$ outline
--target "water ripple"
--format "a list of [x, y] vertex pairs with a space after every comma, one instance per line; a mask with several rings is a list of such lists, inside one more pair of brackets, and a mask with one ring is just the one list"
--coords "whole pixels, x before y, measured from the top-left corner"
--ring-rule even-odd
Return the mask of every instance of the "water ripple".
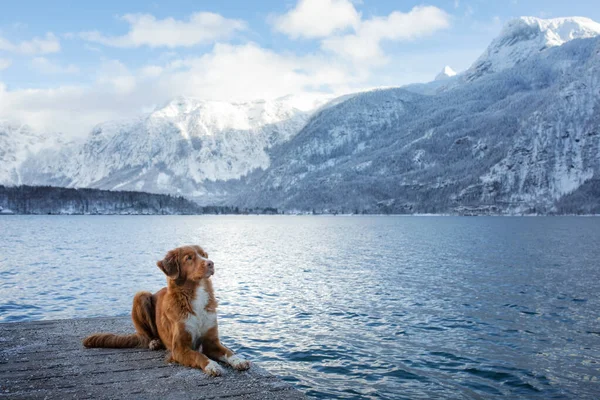
[[600, 225], [597, 218], [446, 218], [360, 217], [118, 216], [0, 216], [0, 322], [129, 314], [132, 296], [137, 290], [160, 290], [165, 280], [154, 264], [170, 248], [191, 242], [203, 245], [217, 265], [214, 284], [220, 303], [220, 329], [224, 342], [315, 398], [391, 399], [468, 398], [597, 398], [600, 375], [600, 269], [596, 268], [600, 253]]

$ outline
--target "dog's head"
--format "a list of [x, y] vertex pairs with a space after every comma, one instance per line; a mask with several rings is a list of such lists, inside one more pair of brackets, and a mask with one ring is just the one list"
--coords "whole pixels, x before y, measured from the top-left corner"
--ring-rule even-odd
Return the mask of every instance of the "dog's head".
[[163, 260], [158, 261], [157, 265], [165, 274], [169, 279], [174, 280], [177, 284], [181, 284], [187, 281], [197, 282], [203, 279], [207, 279], [214, 274], [214, 263], [208, 259], [208, 255], [200, 246], [195, 245], [179, 247], [169, 251]]

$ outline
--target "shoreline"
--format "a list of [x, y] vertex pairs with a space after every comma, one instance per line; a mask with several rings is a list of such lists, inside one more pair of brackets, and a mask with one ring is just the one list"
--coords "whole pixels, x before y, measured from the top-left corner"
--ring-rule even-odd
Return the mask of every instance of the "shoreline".
[[25, 214], [13, 213], [0, 213], [0, 217], [5, 216], [162, 216], [160, 217], [170, 216], [269, 216], [322, 217], [416, 217], [600, 217], [600, 214], [452, 214], [448, 213], [440, 214], [423, 214], [419, 213], [411, 214], [345, 214], [321, 213], [317, 214], [307, 213], [267, 213], [263, 214], [251, 213], [244, 214], [228, 213], [184, 214], [171, 214], [167, 213], [163, 214], [155, 213], [151, 214], [135, 213], [90, 213], [86, 214], [82, 213], [50, 213], [46, 214], [40, 213], [29, 213]]

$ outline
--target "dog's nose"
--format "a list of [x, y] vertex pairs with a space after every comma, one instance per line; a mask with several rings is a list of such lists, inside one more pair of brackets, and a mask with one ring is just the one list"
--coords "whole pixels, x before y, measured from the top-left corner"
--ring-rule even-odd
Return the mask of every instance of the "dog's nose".
[[214, 267], [214, 262], [210, 260], [207, 260], [206, 265], [207, 263], [207, 268], [213, 269]]

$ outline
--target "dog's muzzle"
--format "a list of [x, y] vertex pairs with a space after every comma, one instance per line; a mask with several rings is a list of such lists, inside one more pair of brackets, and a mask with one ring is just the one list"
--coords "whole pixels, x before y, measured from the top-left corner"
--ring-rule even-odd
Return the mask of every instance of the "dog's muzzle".
[[215, 270], [214, 266], [214, 262], [210, 260], [206, 260], [206, 265], [207, 275], [210, 276], [214, 275]]

